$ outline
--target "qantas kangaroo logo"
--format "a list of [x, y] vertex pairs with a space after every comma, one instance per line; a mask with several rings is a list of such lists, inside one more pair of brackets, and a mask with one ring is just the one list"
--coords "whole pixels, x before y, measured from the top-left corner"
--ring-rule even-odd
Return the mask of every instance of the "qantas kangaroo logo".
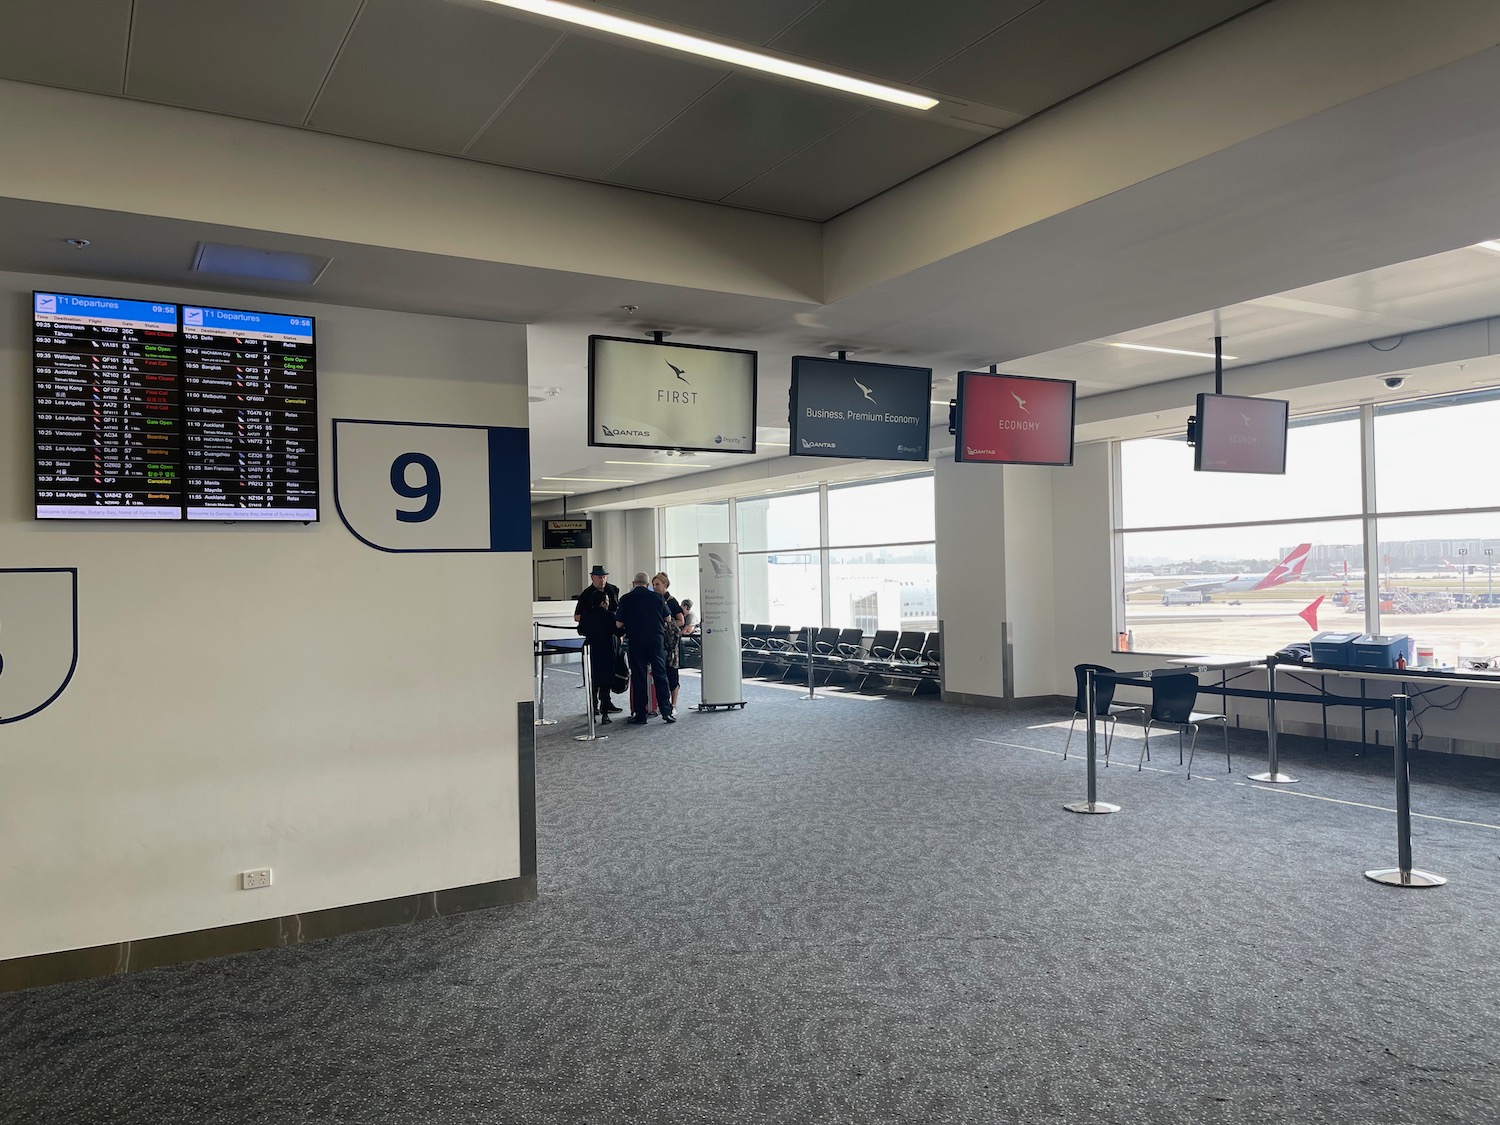
[[1029, 410], [1026, 404], [1026, 400], [1014, 392], [1011, 392], [1013, 397], [1016, 401], [1020, 410], [1029, 414]]
[[1256, 590], [1266, 589], [1292, 581], [1299, 578], [1305, 566], [1310, 549], [1310, 544], [1301, 544], [1273, 568], [1251, 589]]
[[863, 394], [864, 398], [874, 404], [878, 405], [874, 399], [870, 388], [862, 383], [855, 377], [854, 382]]
[[672, 369], [675, 374], [676, 378], [686, 384], [691, 385], [689, 381], [685, 378], [685, 370], [668, 361], [663, 361]]

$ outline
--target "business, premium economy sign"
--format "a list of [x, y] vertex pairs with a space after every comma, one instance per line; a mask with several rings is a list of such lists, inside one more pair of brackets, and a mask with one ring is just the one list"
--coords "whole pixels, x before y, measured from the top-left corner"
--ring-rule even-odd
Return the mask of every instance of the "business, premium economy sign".
[[930, 423], [931, 369], [800, 356], [793, 357], [790, 407], [791, 455], [914, 461], [927, 461]]

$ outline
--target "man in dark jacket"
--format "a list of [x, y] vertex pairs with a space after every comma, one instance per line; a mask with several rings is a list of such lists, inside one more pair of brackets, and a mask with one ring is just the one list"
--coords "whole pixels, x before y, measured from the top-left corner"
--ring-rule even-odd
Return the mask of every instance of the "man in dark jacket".
[[610, 723], [609, 713], [622, 710], [610, 701], [610, 687], [616, 664], [618, 626], [616, 616], [620, 600], [619, 589], [606, 581], [608, 572], [602, 565], [594, 565], [590, 574], [591, 585], [582, 592], [577, 600], [574, 617], [579, 633], [587, 639], [595, 710], [604, 723]]
[[658, 708], [664, 720], [669, 723], [676, 722], [673, 714], [666, 670], [664, 647], [664, 624], [668, 615], [666, 603], [648, 584], [647, 574], [639, 571], [633, 578], [632, 589], [621, 597], [617, 617], [626, 634], [631, 675], [631, 701], [632, 717], [627, 721], [633, 724], [644, 724], [648, 721], [649, 699], [646, 676], [650, 675], [655, 687]]

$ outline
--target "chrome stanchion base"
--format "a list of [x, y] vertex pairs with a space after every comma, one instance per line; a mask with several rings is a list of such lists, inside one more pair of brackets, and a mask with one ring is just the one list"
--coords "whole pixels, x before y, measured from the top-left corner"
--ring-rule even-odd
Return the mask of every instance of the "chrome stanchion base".
[[798, 697], [803, 701], [820, 701], [825, 697], [813, 695], [805, 695]]
[[1364, 872], [1365, 877], [1373, 881], [1392, 886], [1424, 888], [1444, 885], [1448, 882], [1447, 878], [1431, 873], [1415, 869], [1403, 872], [1399, 868], [1374, 870]]
[[534, 726], [556, 725], [557, 720], [548, 718], [539, 718], [534, 720]]
[[1081, 801], [1075, 803], [1067, 804], [1063, 806], [1067, 811], [1084, 814], [1107, 814], [1121, 811], [1121, 806], [1099, 801]]
[[601, 741], [605, 740], [610, 736], [603, 734], [586, 734], [575, 735], [572, 740], [581, 742], [596, 741]]
[[1288, 784], [1300, 782], [1298, 778], [1285, 773], [1269, 771], [1249, 776], [1249, 780], [1266, 783], [1279, 784]]

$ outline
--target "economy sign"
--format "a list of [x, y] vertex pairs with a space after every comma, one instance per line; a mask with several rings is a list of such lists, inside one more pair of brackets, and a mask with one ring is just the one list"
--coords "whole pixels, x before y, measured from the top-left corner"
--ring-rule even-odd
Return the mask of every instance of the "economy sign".
[[1072, 464], [1074, 441], [1075, 382], [979, 372], [959, 372], [955, 435], [955, 461], [1065, 466]]
[[594, 446], [713, 452], [755, 453], [756, 352], [603, 336], [589, 336], [589, 445]]
[[931, 369], [799, 356], [792, 359], [790, 417], [791, 455], [926, 462], [928, 454], [930, 419]]

